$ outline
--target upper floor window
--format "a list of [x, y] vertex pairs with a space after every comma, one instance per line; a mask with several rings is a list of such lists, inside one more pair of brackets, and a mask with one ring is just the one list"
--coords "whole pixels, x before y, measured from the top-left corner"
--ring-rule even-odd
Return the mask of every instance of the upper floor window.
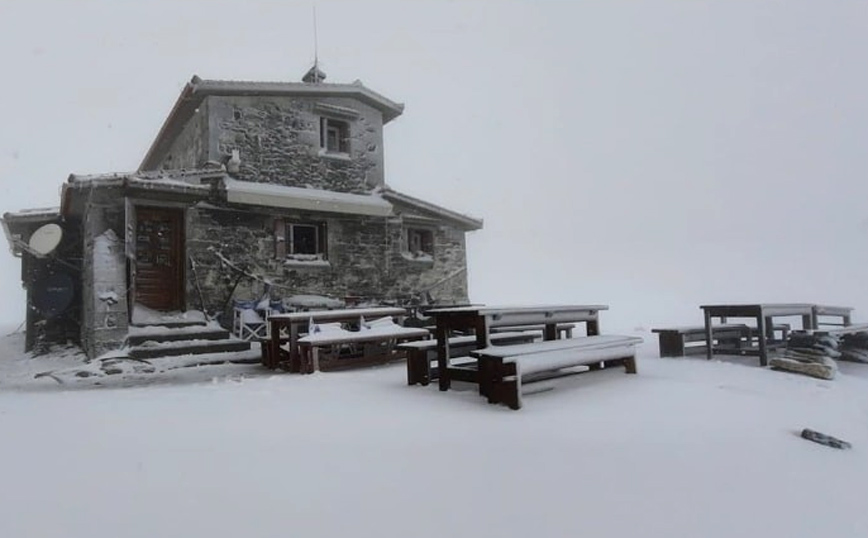
[[413, 257], [418, 259], [420, 258], [429, 259], [433, 257], [434, 251], [434, 242], [433, 233], [430, 229], [420, 228], [407, 228], [407, 252]]
[[349, 153], [349, 125], [347, 122], [330, 118], [321, 117], [320, 140], [320, 144], [322, 149], [330, 153]]

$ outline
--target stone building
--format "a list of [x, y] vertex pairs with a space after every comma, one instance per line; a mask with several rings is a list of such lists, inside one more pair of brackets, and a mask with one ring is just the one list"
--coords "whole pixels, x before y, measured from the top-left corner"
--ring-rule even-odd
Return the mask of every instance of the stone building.
[[[276, 300], [314, 296], [338, 302], [368, 302], [404, 304], [433, 299], [442, 304], [468, 301], [465, 234], [482, 227], [481, 221], [396, 191], [385, 183], [383, 127], [403, 113], [403, 106], [356, 82], [348, 84], [324, 83], [324, 75], [313, 67], [299, 84], [202, 80], [196, 76], [186, 85], [136, 172], [70, 176], [62, 189], [60, 208], [4, 214], [3, 224], [14, 253], [22, 258], [22, 279], [28, 292], [28, 347], [34, 344], [37, 332], [50, 341], [76, 339], [91, 357], [123, 345], [130, 327], [153, 313], [182, 313], [195, 310], [226, 319], [235, 299], [261, 299], [264, 292]], [[48, 249], [31, 243], [50, 224], [60, 226], [62, 241]]]

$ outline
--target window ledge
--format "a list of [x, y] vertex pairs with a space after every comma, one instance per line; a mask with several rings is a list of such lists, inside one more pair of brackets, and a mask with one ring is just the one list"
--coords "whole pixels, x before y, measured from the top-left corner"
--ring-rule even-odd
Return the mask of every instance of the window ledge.
[[329, 159], [344, 161], [352, 161], [350, 154], [345, 152], [332, 152], [324, 149], [320, 149], [318, 153], [319, 156]]
[[289, 256], [284, 261], [284, 266], [311, 268], [327, 268], [331, 267], [330, 261], [318, 258], [310, 258], [304, 257], [296, 258]]
[[433, 265], [434, 261], [434, 257], [429, 254], [415, 254], [407, 252], [403, 252], [402, 256], [405, 260], [416, 263], [429, 265]]

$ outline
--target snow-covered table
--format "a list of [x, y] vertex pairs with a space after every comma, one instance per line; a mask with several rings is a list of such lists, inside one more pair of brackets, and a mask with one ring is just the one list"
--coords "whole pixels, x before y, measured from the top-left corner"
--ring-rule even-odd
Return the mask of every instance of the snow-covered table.
[[599, 335], [599, 311], [608, 309], [608, 305], [559, 305], [499, 306], [471, 305], [457, 307], [437, 308], [429, 310], [425, 313], [435, 318], [437, 346], [439, 385], [441, 391], [449, 390], [452, 379], [479, 383], [478, 375], [471, 370], [451, 368], [449, 338], [456, 331], [464, 333], [473, 332], [476, 338], [476, 348], [480, 349], [490, 346], [490, 329], [497, 327], [513, 327], [531, 325], [543, 325], [543, 340], [557, 340], [558, 324], [582, 322], [586, 324], [586, 335]]
[[785, 342], [774, 340], [773, 319], [783, 317], [801, 317], [802, 330], [814, 329], [815, 309], [816, 305], [804, 303], [767, 303], [765, 304], [739, 304], [705, 305], [700, 307], [704, 312], [706, 340], [706, 358], [711, 359], [716, 348], [714, 344], [715, 340], [713, 318], [719, 318], [721, 324], [726, 324], [729, 318], [750, 318], [756, 320], [756, 329], [758, 344], [758, 348], [748, 347], [739, 350], [743, 354], [753, 354], [758, 355], [762, 366], [768, 366], [768, 350], [781, 346]]
[[[370, 319], [388, 316], [406, 316], [406, 310], [398, 307], [373, 307], [369, 308], [361, 308], [325, 310], [276, 314], [269, 317], [271, 339], [263, 345], [263, 365], [273, 369], [282, 364], [288, 364], [290, 372], [301, 372], [301, 359], [298, 342], [301, 332], [306, 329], [311, 322], [318, 323], [325, 323], [358, 322], [362, 319]], [[284, 343], [288, 345], [288, 350], [281, 347]]]
[[[318, 331], [315, 326], [308, 335], [298, 339], [302, 364], [301, 369], [302, 373], [311, 373], [317, 371], [342, 367], [378, 364], [405, 357], [403, 351], [396, 352], [396, 344], [403, 342], [430, 338], [430, 333], [427, 329], [414, 327], [403, 327], [393, 322], [391, 317], [387, 316], [369, 324], [363, 321], [358, 331], [351, 331], [336, 327], [329, 330]], [[338, 348], [362, 346], [363, 350], [361, 357], [350, 360], [333, 357], [323, 359], [322, 352]], [[334, 326], [340, 324], [328, 324]]]

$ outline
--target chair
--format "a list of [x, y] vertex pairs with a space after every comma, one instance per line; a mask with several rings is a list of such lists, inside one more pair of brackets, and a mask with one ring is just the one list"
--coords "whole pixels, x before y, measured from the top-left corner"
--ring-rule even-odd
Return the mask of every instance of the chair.
[[251, 301], [236, 301], [233, 314], [233, 333], [239, 338], [246, 341], [257, 340], [265, 340], [269, 338], [269, 323], [254, 309]]

